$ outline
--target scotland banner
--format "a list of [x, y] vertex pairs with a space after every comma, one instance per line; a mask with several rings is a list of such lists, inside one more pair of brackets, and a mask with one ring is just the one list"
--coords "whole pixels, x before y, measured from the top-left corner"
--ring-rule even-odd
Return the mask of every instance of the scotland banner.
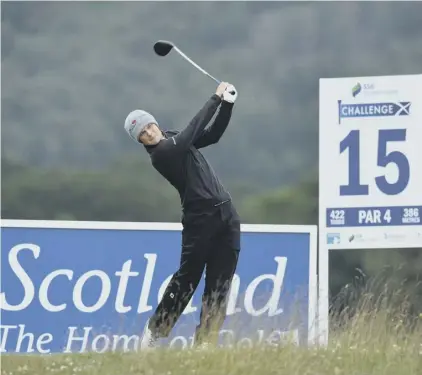
[[[1, 321], [0, 352], [5, 353], [67, 353], [125, 351], [137, 351], [146, 320], [152, 315], [173, 273], [177, 270], [180, 255], [181, 225], [168, 223], [129, 223], [2, 220], [1, 233]], [[235, 346], [251, 346], [258, 343], [274, 345], [290, 340], [299, 345], [307, 345], [314, 340], [316, 331], [314, 326], [316, 309], [316, 226], [243, 225], [239, 263], [231, 287], [228, 303], [226, 320], [220, 334], [220, 345]], [[190, 348], [193, 344], [193, 334], [199, 319], [204, 280], [202, 279], [193, 297], [169, 337], [159, 343], [165, 347]]]

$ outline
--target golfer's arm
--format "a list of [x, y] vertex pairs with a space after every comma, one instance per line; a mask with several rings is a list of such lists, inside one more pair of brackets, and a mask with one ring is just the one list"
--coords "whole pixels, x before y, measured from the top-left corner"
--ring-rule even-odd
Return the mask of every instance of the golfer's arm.
[[173, 137], [176, 148], [180, 150], [185, 150], [192, 146], [198, 139], [207, 125], [214, 115], [218, 108], [221, 102], [221, 99], [218, 95], [214, 94], [205, 104], [201, 109], [190, 122], [188, 126], [180, 132], [180, 133]]
[[209, 127], [204, 130], [198, 139], [194, 144], [196, 148], [202, 148], [207, 146], [218, 142], [224, 133], [230, 121], [233, 107], [233, 103], [223, 101], [219, 111], [213, 123]]

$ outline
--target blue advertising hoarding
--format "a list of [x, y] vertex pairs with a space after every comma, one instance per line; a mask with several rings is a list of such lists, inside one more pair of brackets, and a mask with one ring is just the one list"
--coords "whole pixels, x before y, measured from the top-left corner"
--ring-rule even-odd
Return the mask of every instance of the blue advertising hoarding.
[[[1, 328], [0, 349], [1, 353], [76, 353], [88, 351], [100, 352], [137, 350], [144, 326], [156, 307], [166, 286], [179, 264], [181, 236], [181, 225], [169, 223], [134, 223], [27, 221], [2, 220], [1, 283]], [[254, 343], [276, 344], [288, 337], [300, 345], [306, 345], [314, 340], [316, 330], [314, 325], [316, 309], [316, 226], [242, 225], [242, 248], [237, 269], [229, 295], [226, 321], [220, 333], [220, 342], [224, 345], [248, 346]], [[165, 346], [187, 348], [192, 347], [194, 328], [198, 324], [204, 280], [202, 279], [192, 299], [169, 337], [160, 343]]]

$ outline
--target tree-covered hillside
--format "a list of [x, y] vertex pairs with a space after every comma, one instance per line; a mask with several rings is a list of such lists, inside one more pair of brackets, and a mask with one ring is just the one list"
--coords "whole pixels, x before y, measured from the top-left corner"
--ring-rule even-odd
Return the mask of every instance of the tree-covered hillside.
[[139, 154], [139, 159], [147, 159], [146, 154], [130, 141], [123, 130], [124, 119], [131, 109], [141, 108], [151, 111], [164, 127], [179, 128], [185, 126], [215, 88], [215, 84], [173, 53], [166, 58], [160, 58], [153, 53], [152, 46], [157, 39], [172, 39], [191, 57], [215, 76], [234, 83], [240, 92], [231, 124], [220, 144], [205, 151], [225, 180], [242, 181], [257, 188], [273, 187], [297, 181], [317, 165], [318, 135], [318, 79], [324, 77], [419, 73], [422, 61], [422, 8], [420, 4], [409, 2], [335, 2], [261, 2], [4, 2], [2, 8], [2, 155], [30, 165], [88, 168], [109, 164], [127, 153]]

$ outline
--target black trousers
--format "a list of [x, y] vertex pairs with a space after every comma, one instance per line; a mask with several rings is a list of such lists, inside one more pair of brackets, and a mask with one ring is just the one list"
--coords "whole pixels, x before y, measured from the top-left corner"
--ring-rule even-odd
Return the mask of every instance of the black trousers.
[[226, 202], [216, 207], [212, 207], [205, 212], [184, 214], [182, 221], [183, 226], [181, 258], [179, 268], [175, 273], [169, 283], [158, 306], [150, 320], [149, 327], [157, 337], [167, 337], [191, 299], [199, 283], [205, 268], [205, 286], [202, 299], [202, 305], [199, 324], [196, 328], [195, 337], [195, 345], [204, 341], [215, 341], [226, 316], [226, 307], [228, 294], [233, 276], [237, 266], [240, 249], [240, 218], [231, 202]]

